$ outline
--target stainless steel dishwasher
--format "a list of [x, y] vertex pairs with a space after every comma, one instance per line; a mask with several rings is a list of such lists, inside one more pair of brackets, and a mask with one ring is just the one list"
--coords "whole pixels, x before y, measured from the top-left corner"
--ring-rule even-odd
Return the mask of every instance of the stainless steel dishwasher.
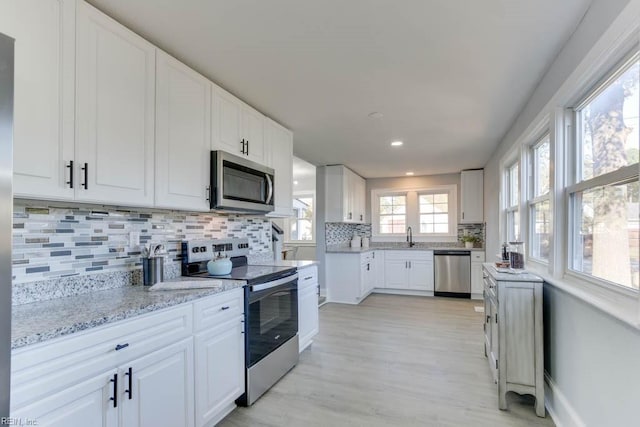
[[434, 268], [435, 296], [441, 296], [463, 298], [470, 298], [471, 284], [471, 269], [470, 251], [440, 250], [434, 252]]

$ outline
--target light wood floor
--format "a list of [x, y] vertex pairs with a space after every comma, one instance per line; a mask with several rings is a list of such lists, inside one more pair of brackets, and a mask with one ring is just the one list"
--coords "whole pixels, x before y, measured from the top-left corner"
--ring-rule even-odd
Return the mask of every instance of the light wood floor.
[[368, 426], [554, 426], [549, 416], [545, 419], [535, 417], [532, 398], [509, 394], [509, 411], [499, 411], [497, 394], [483, 350], [483, 314], [474, 311], [474, 306], [480, 306], [481, 302], [455, 299], [411, 297], [373, 294], [358, 306], [327, 304], [320, 308], [320, 331], [311, 347], [302, 353], [299, 364], [250, 408], [237, 408], [219, 425], [228, 427], [233, 426]]

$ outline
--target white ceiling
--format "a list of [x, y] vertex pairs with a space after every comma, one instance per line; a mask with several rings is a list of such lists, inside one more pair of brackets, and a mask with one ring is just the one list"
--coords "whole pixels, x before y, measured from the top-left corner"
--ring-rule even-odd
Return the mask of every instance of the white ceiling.
[[[416, 175], [445, 173], [483, 166], [588, 8], [590, 0], [306, 0], [89, 0], [91, 3], [271, 117], [294, 130], [294, 153], [315, 165], [344, 163], [365, 177], [399, 176], [412, 169]], [[404, 141], [404, 147], [393, 150], [388, 143], [396, 138]], [[377, 111], [384, 117], [372, 120], [367, 114]]]

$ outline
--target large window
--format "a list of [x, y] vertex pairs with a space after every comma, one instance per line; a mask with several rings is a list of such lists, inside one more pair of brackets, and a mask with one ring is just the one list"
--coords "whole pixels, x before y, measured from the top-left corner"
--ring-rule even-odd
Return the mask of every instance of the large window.
[[420, 225], [419, 232], [425, 234], [431, 234], [435, 233], [446, 234], [449, 230], [449, 196], [448, 192], [435, 192], [426, 194], [419, 194], [419, 203]]
[[381, 238], [405, 236], [407, 232], [407, 227], [411, 227], [414, 236], [426, 238], [431, 237], [457, 237], [456, 204], [456, 185], [447, 185], [432, 188], [380, 190], [374, 191], [372, 199], [372, 212], [373, 234]]
[[532, 146], [531, 151], [531, 186], [530, 190], [531, 194], [529, 204], [530, 209], [529, 248], [531, 257], [540, 261], [547, 262], [549, 258], [551, 231], [550, 188], [550, 138], [548, 133]]
[[313, 194], [306, 194], [304, 195], [296, 195], [293, 199], [293, 208], [294, 216], [289, 219], [289, 241], [294, 242], [301, 241], [310, 242], [314, 241], [313, 231], [314, 229], [314, 198]]
[[395, 194], [397, 195], [382, 195], [378, 198], [379, 206], [379, 234], [397, 234], [404, 233], [407, 227], [406, 214], [406, 195]]
[[639, 94], [640, 64], [638, 53], [610, 75], [598, 88], [587, 95], [582, 103], [575, 108], [575, 120], [578, 125], [576, 149], [573, 157], [574, 169], [573, 183], [568, 189], [570, 203], [569, 224], [570, 241], [569, 270], [618, 285], [635, 289], [639, 289], [639, 264], [640, 250], [638, 156], [640, 147], [639, 126], [640, 99]]
[[517, 241], [520, 237], [520, 218], [518, 208], [519, 210], [519, 163], [516, 162], [506, 169], [505, 175], [506, 183], [505, 215], [506, 219], [506, 236], [508, 241]]

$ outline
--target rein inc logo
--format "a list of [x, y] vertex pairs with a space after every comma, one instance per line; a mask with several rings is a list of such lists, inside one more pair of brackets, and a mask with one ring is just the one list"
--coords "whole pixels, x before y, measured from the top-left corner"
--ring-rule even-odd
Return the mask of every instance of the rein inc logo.
[[26, 426], [35, 426], [39, 425], [38, 421], [37, 419], [25, 418], [3, 417], [0, 420], [0, 425]]

